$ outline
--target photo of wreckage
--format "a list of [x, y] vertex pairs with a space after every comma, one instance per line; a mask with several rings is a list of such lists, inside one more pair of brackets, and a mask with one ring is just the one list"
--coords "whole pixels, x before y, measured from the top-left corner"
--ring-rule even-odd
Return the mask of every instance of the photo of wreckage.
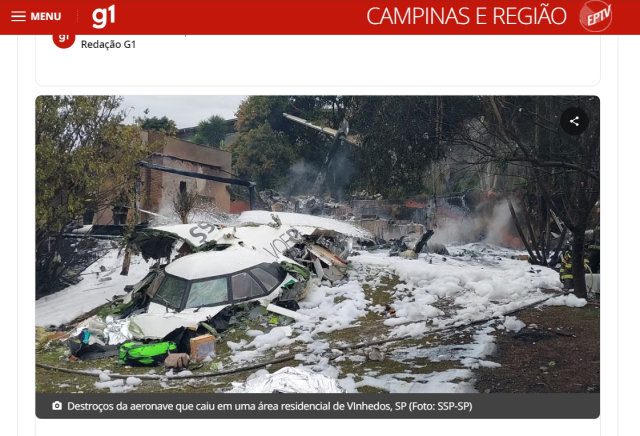
[[[320, 217], [307, 217], [303, 220], [324, 226], [286, 224], [297, 221], [294, 214], [254, 211], [240, 215], [238, 225], [232, 227], [206, 223], [173, 225], [143, 229], [131, 241], [144, 259], [153, 261], [148, 274], [122, 297], [115, 299], [106, 319], [89, 318], [78, 326], [78, 335], [89, 333], [85, 345], [72, 341], [73, 356], [84, 360], [116, 355], [116, 347], [127, 341], [164, 342], [183, 335], [187, 329], [194, 338], [198, 334], [217, 334], [229, 329], [229, 319], [238, 312], [263, 307], [267, 312], [296, 320], [304, 320], [305, 316], [296, 314], [297, 302], [307, 296], [311, 286], [311, 277], [331, 281], [342, 280], [347, 273], [347, 259], [352, 249], [354, 239], [361, 241], [369, 240], [370, 236], [367, 232], [351, 225]], [[192, 354], [188, 340], [178, 349], [161, 348], [163, 356], [170, 351]], [[92, 331], [106, 340], [90, 339]], [[95, 326], [104, 325], [104, 335]]]
[[[239, 104], [237, 119], [216, 121], [225, 131], [212, 143], [205, 144], [198, 127], [179, 129], [158, 119], [146, 126], [121, 126], [122, 119], [114, 119], [111, 128], [123, 136], [108, 149], [97, 143], [106, 181], [92, 184], [92, 177], [73, 180], [79, 174], [72, 165], [66, 182], [46, 158], [49, 145], [57, 142], [71, 150], [53, 127], [38, 144], [44, 149], [38, 164], [40, 200], [36, 235], [36, 392], [277, 392], [422, 393], [599, 392], [600, 218], [598, 100], [591, 97], [465, 96], [249, 96]], [[586, 138], [567, 135], [555, 122], [566, 109], [576, 105], [590, 109], [591, 123]], [[85, 108], [85, 97], [47, 97], [48, 119], [55, 119], [63, 104]], [[96, 107], [121, 102], [109, 96], [96, 98]], [[113, 189], [112, 174], [121, 176], [119, 189]], [[74, 199], [69, 187], [84, 188]], [[110, 154], [124, 144], [126, 153]]]

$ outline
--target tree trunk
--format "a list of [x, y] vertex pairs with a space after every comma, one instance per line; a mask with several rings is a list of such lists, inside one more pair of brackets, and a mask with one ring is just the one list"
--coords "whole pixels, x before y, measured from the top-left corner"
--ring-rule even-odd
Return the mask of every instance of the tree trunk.
[[587, 299], [587, 290], [585, 278], [584, 258], [585, 232], [585, 228], [581, 228], [572, 236], [574, 236], [572, 248], [572, 270], [574, 286], [574, 294], [579, 298]]
[[530, 257], [530, 260], [534, 263], [536, 262], [536, 258], [531, 249], [526, 238], [517, 218], [516, 214], [511, 201], [508, 197], [507, 199], [509, 209], [513, 220], [517, 230], [524, 245]]
[[540, 251], [531, 223], [531, 219], [522, 189], [519, 189], [519, 196], [521, 204], [522, 210], [529, 233], [532, 245], [537, 255], [538, 262], [540, 265], [547, 266], [546, 259], [541, 255]]
[[131, 206], [127, 216], [125, 228], [125, 254], [122, 269], [120, 274], [128, 277], [132, 253], [129, 241], [135, 231], [135, 228], [139, 220], [139, 211], [137, 199], [139, 194], [139, 192], [136, 186], [132, 191], [134, 195], [129, 197], [133, 199], [130, 202]]
[[554, 253], [550, 260], [549, 265], [554, 268], [558, 261], [558, 257], [567, 232], [567, 227], [566, 224], [563, 228]]
[[122, 269], [120, 275], [127, 276], [129, 271], [131, 259], [131, 250], [127, 247], [125, 251], [125, 255], [124, 257]]
[[[550, 209], [547, 204], [544, 209], [545, 225], [544, 235], [545, 239], [543, 248], [545, 260], [549, 260], [550, 250], [549, 246], [550, 242]], [[544, 204], [543, 200], [540, 196], [539, 201]]]

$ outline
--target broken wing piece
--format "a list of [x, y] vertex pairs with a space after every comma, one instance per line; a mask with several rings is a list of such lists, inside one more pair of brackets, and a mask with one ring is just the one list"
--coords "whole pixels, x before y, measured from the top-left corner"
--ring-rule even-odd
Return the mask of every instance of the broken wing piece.
[[340, 127], [340, 131], [335, 129], [327, 127], [322, 127], [314, 124], [302, 118], [298, 117], [286, 113], [282, 113], [284, 117], [292, 121], [322, 133], [332, 138], [336, 137], [339, 133], [344, 135], [341, 139], [342, 141], [356, 146], [360, 145], [360, 140], [361, 138], [356, 135], [348, 135], [349, 131], [348, 122], [344, 121]]

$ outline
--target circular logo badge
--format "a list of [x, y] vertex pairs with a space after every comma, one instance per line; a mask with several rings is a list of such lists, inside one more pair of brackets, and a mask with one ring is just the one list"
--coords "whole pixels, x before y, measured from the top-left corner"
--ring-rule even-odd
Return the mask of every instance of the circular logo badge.
[[590, 0], [585, 3], [580, 13], [580, 22], [585, 29], [590, 32], [602, 32], [608, 28], [612, 21], [612, 14], [611, 5], [599, 0]]
[[70, 47], [74, 44], [75, 40], [75, 35], [53, 35], [53, 41], [56, 46], [60, 48], [65, 49]]
[[583, 109], [576, 107], [572, 107], [567, 109], [562, 113], [560, 121], [561, 128], [569, 135], [580, 135], [586, 130], [589, 124], [589, 120], [587, 114]]

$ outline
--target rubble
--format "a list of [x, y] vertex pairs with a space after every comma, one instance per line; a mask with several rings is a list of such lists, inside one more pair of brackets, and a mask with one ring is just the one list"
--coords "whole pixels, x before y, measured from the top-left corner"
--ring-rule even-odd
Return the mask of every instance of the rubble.
[[[262, 211], [242, 212], [238, 219], [237, 235], [252, 243], [253, 247], [262, 248], [274, 256], [283, 255], [292, 259], [313, 271], [321, 279], [325, 278], [331, 281], [339, 280], [346, 275], [347, 260], [351, 253], [354, 245], [354, 241], [371, 240], [371, 235], [366, 231], [348, 223], [328, 218], [290, 213], [281, 213], [275, 214]], [[278, 225], [273, 228], [280, 234], [271, 234], [265, 239], [266, 233], [259, 227], [265, 225], [269, 226], [275, 222]]]
[[408, 235], [392, 241], [389, 256], [399, 256], [405, 259], [417, 259], [419, 253], [424, 252], [442, 255], [449, 255], [449, 252], [443, 244], [429, 241], [434, 234], [434, 230], [429, 230], [420, 235], [414, 234]]

